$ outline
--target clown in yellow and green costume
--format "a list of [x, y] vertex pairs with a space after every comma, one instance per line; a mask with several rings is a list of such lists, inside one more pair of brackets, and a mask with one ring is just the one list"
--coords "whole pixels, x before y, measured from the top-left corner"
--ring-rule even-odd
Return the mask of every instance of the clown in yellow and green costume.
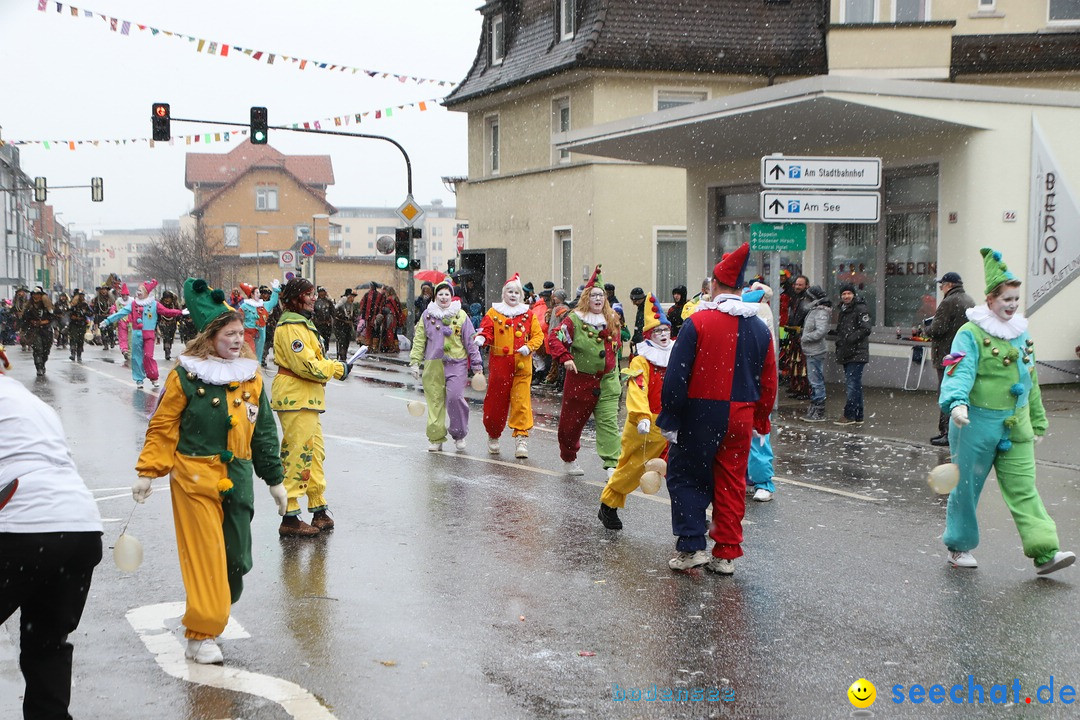
[[[277, 432], [268, 397], [256, 359], [242, 356], [228, 359], [212, 354], [203, 358], [189, 349], [179, 359], [179, 364], [168, 374], [161, 397], [147, 428], [145, 444], [135, 467], [149, 495], [149, 479], [168, 475], [181, 570], [188, 600], [183, 622], [189, 641], [211, 640], [225, 629], [232, 603], [239, 601], [243, 588], [243, 577], [252, 567], [250, 524], [254, 514], [253, 471], [269, 486], [280, 486], [282, 479]], [[185, 302], [200, 332], [223, 314], [233, 315], [220, 290], [211, 292], [204, 281], [189, 278], [184, 287]], [[238, 335], [242, 339], [242, 321], [237, 315]]]
[[976, 509], [989, 469], [995, 468], [1002, 496], [1014, 519], [1026, 556], [1032, 558], [1040, 575], [1072, 565], [1074, 553], [1060, 551], [1056, 525], [1047, 512], [1035, 486], [1034, 444], [1044, 436], [1048, 427], [1035, 367], [1034, 341], [1028, 336], [1026, 319], [1018, 312], [1020, 283], [1003, 262], [1000, 253], [983, 247], [987, 303], [967, 310], [969, 322], [962, 326], [954, 338], [939, 396], [942, 411], [951, 415], [949, 442], [959, 473], [959, 484], [950, 492], [943, 540], [949, 551], [949, 562], [956, 567], [973, 568], [977, 565], [971, 551], [980, 543]]

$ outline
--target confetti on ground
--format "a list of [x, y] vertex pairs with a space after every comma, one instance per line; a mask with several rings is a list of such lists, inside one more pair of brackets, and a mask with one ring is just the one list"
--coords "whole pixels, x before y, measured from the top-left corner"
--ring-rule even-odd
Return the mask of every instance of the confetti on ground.
[[582, 657], [593, 657], [597, 654], [596, 653], [591, 651], [579, 651], [578, 655]]
[[397, 665], [397, 662], [394, 660], [380, 660], [379, 662], [383, 665], [387, 667], [393, 667]]

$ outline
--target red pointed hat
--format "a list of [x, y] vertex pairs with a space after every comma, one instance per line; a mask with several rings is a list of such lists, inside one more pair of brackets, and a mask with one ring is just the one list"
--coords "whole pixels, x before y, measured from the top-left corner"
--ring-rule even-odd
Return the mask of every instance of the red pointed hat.
[[603, 281], [601, 275], [601, 264], [597, 264], [588, 282], [585, 284], [584, 289], [586, 291], [593, 286], [597, 286], [603, 288]]
[[508, 286], [512, 284], [516, 284], [520, 290], [522, 286], [519, 273], [515, 273], [505, 282], [504, 287]]
[[749, 243], [744, 242], [740, 247], [730, 253], [724, 254], [720, 262], [715, 265], [713, 272], [714, 279], [719, 283], [732, 288], [740, 288], [743, 283], [743, 275], [748, 258], [749, 250]]
[[239, 285], [240, 288], [245, 294], [248, 298], [251, 298], [256, 288], [249, 284], [241, 282]]

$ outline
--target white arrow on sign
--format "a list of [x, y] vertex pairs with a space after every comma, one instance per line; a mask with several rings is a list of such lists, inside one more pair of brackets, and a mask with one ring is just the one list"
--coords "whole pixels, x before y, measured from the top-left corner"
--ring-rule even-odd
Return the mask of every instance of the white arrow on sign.
[[872, 189], [880, 188], [881, 182], [881, 158], [786, 156], [766, 156], [761, 159], [761, 185], [767, 188]]
[[760, 218], [766, 222], [848, 223], [877, 223], [880, 219], [880, 194], [875, 192], [851, 193], [763, 191], [760, 195]]

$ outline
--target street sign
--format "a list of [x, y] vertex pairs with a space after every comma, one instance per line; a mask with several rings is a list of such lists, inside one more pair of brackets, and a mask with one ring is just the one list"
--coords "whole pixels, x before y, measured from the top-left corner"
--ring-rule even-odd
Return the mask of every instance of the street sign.
[[875, 192], [851, 192], [847, 193], [762, 191], [760, 195], [760, 216], [763, 221], [770, 222], [857, 223], [877, 223], [880, 219], [880, 194]]
[[750, 228], [750, 251], [779, 252], [788, 252], [805, 251], [807, 242], [807, 231], [805, 223], [788, 223], [784, 224], [764, 223], [751, 223]]
[[317, 248], [314, 242], [310, 241], [306, 241], [302, 243], [300, 250], [301, 254], [306, 257], [311, 257], [315, 255]]
[[295, 263], [296, 259], [295, 254], [292, 250], [285, 250], [280, 252], [279, 257], [279, 267], [284, 268], [292, 267]]
[[413, 226], [425, 212], [414, 200], [410, 193], [403, 204], [397, 208], [396, 213], [405, 223], [408, 226]]
[[288, 283], [287, 282], [297, 277], [297, 272], [290, 270], [286, 270], [283, 275], [284, 278], [284, 282]]
[[768, 188], [867, 189], [878, 189], [881, 184], [881, 158], [823, 157], [791, 157], [775, 155], [761, 158], [761, 186]]

